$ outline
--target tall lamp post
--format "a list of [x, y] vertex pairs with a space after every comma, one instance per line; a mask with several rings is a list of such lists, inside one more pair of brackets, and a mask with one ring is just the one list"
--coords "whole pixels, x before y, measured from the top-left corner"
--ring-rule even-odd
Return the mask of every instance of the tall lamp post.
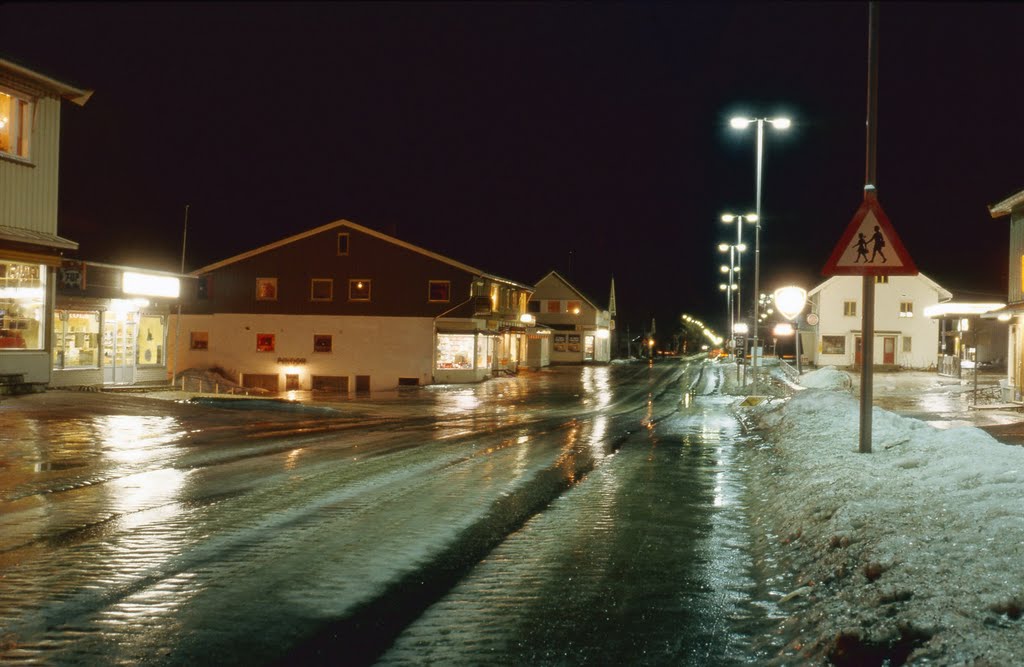
[[730, 333], [730, 338], [736, 319], [734, 315], [733, 301], [732, 296], [733, 292], [738, 290], [738, 284], [734, 279], [738, 271], [737, 260], [738, 252], [743, 250], [745, 247], [741, 245], [733, 245], [722, 243], [718, 246], [719, 252], [729, 252], [729, 266], [721, 265], [721, 273], [728, 273], [728, 284], [719, 284], [720, 290], [727, 291], [728, 325]]
[[[749, 213], [745, 215], [736, 215], [729, 213], [721, 215], [721, 221], [727, 224], [736, 223], [737, 231], [737, 236], [736, 245], [745, 247], [742, 241], [742, 228], [744, 222], [751, 224], [757, 223], [757, 215], [753, 213]], [[742, 319], [742, 292], [741, 281], [738, 277], [736, 291], [736, 300], [737, 320]], [[741, 257], [737, 256], [736, 265], [736, 271], [739, 272], [741, 267]]]
[[753, 342], [754, 349], [752, 354], [754, 394], [757, 394], [758, 371], [758, 354], [757, 349], [758, 341], [759, 299], [760, 246], [759, 242], [761, 227], [761, 201], [764, 123], [770, 123], [775, 129], [783, 130], [791, 127], [791, 120], [783, 117], [777, 118], [751, 118], [735, 117], [730, 120], [730, 125], [735, 129], [746, 129], [750, 124], [755, 123], [757, 127], [756, 140], [756, 192], [755, 255], [754, 295]]

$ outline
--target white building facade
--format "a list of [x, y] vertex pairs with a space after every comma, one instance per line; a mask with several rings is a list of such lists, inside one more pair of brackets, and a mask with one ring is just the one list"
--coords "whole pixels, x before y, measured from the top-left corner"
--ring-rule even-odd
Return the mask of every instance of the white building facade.
[[[874, 365], [884, 368], [936, 369], [938, 357], [939, 326], [937, 321], [926, 316], [924, 312], [926, 308], [951, 299], [951, 293], [924, 275], [912, 276], [875, 276]], [[859, 367], [861, 363], [863, 303], [863, 279], [859, 276], [833, 276], [808, 293], [812, 311], [819, 318], [814, 328], [813, 362], [816, 366]]]
[[529, 305], [529, 310], [539, 324], [551, 328], [551, 341], [550, 362], [554, 364], [562, 363], [609, 362], [611, 357], [610, 332], [610, 311], [601, 308], [583, 294], [566, 279], [555, 271], [551, 271], [534, 285], [534, 292]]

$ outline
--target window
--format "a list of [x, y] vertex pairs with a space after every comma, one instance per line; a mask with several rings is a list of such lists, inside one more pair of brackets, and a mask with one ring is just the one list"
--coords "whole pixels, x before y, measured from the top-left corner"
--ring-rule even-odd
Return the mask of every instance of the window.
[[567, 301], [567, 312], [574, 315], [578, 315], [581, 311], [581, 301]]
[[844, 309], [844, 316], [855, 317], [857, 314], [857, 305], [856, 301], [844, 301], [843, 307]]
[[313, 339], [313, 348], [314, 352], [319, 352], [328, 353], [332, 352], [333, 342], [332, 335], [322, 335], [314, 334]]
[[311, 301], [333, 301], [333, 279], [313, 278], [311, 281]]
[[367, 279], [349, 279], [349, 301], [371, 301], [371, 280]]
[[190, 334], [190, 349], [195, 350], [208, 350], [208, 332], [204, 331], [192, 331]]
[[875, 275], [874, 280], [875, 284], [889, 284], [889, 275]]
[[208, 300], [212, 295], [212, 283], [213, 281], [212, 276], [200, 276], [197, 281], [197, 300]]
[[439, 333], [437, 337], [436, 368], [441, 369], [474, 369], [475, 338], [474, 334], [447, 334]]
[[908, 336], [904, 336], [902, 339], [902, 351], [905, 353], [912, 353], [912, 337]]
[[256, 301], [277, 301], [277, 278], [256, 278]]
[[99, 311], [82, 312], [70, 311], [55, 311], [54, 316], [53, 369], [88, 368], [96, 368], [98, 364], [99, 328]]
[[27, 159], [29, 155], [29, 139], [31, 135], [31, 124], [33, 115], [31, 111], [31, 102], [8, 93], [0, 91], [0, 153]]
[[530, 300], [527, 305], [527, 312], [532, 313], [541, 313], [541, 302], [538, 300]]
[[547, 304], [546, 313], [561, 313], [561, 302], [557, 300], [548, 300]]
[[450, 302], [450, 297], [451, 285], [450, 281], [444, 280], [430, 280], [428, 283], [428, 302]]
[[909, 318], [914, 316], [913, 308], [913, 303], [908, 301], [900, 301], [900, 308], [899, 317], [904, 318]]
[[13, 262], [0, 262], [0, 348], [13, 348], [39, 350], [44, 348], [44, 329], [46, 313], [46, 267], [42, 265]]
[[347, 256], [349, 253], [349, 233], [343, 232], [338, 234], [337, 239], [337, 256]]
[[256, 343], [257, 351], [262, 352], [271, 352], [275, 351], [275, 335], [273, 334], [260, 333], [256, 335]]
[[821, 353], [824, 354], [833, 354], [840, 355], [845, 354], [845, 336], [822, 336]]
[[165, 317], [160, 315], [150, 315], [142, 314], [139, 320], [139, 331], [136, 352], [137, 358], [135, 362], [139, 365], [163, 365], [165, 361], [165, 344], [166, 324]]

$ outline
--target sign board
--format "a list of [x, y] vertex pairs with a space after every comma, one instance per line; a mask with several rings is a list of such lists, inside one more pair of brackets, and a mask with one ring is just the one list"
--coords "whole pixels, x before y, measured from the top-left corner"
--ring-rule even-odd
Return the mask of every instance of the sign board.
[[854, 215], [822, 271], [824, 276], [845, 275], [918, 275], [917, 268], [881, 206], [873, 189], [865, 190], [864, 201]]

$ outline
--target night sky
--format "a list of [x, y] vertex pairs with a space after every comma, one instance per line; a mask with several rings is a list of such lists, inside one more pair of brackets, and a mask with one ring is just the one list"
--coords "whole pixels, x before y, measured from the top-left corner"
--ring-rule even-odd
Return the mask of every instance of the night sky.
[[[864, 185], [868, 10], [866, 3], [478, 3], [0, 4], [0, 56], [96, 93], [84, 108], [64, 104], [59, 233], [80, 243], [80, 258], [178, 270], [185, 205], [190, 204], [187, 271], [343, 217], [504, 277], [531, 284], [553, 268], [568, 276], [597, 303], [606, 306], [610, 279], [615, 276], [620, 325], [636, 332], [656, 315], [659, 333], [668, 333], [684, 312], [721, 326], [725, 316], [716, 243], [734, 239], [735, 230], [719, 222], [720, 213], [753, 211], [755, 194], [755, 132], [729, 129], [731, 115], [790, 116], [795, 124], [786, 132], [765, 131], [761, 289], [796, 282], [810, 288], [862, 199]], [[1006, 292], [1008, 224], [990, 218], [986, 207], [1024, 188], [1022, 102], [1024, 4], [882, 3], [880, 18], [878, 189], [880, 202], [921, 271], [966, 299]], [[753, 262], [747, 259], [745, 294], [752, 296]]]

